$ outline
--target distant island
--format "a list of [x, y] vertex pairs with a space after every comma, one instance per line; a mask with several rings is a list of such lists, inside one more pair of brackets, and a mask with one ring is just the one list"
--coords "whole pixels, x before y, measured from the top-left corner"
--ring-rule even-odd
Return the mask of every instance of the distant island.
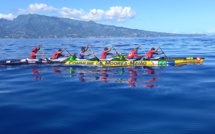
[[92, 21], [83, 21], [75, 20], [64, 18], [45, 16], [43, 15], [31, 14], [27, 14], [29, 15], [20, 15], [16, 18], [12, 20], [0, 19], [0, 38], [97, 38], [120, 37], [150, 37], [173, 36], [193, 36], [192, 34], [186, 35], [188, 34], [179, 34], [167, 33], [147, 31], [143, 30], [133, 29], [126, 28], [99, 24]]

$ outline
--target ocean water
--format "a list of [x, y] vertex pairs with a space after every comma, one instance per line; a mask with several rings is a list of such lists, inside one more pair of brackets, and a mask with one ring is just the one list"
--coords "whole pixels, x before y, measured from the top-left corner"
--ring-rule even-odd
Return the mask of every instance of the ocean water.
[[94, 52], [99, 57], [103, 48], [112, 45], [120, 52], [126, 54], [133, 48], [142, 43], [138, 53], [143, 53], [147, 51], [152, 47], [160, 45], [162, 49], [168, 57], [193, 56], [205, 57], [204, 65], [187, 65], [176, 67], [155, 67], [149, 68], [145, 67], [117, 68], [85, 67], [75, 67], [59, 65], [30, 65], [0, 66], [0, 134], [30, 134], [34, 133], [67, 134], [124, 134], [155, 133], [164, 134], [169, 133], [174, 134], [207, 133], [215, 133], [215, 61], [215, 36], [201, 36], [199, 37], [166, 37], [152, 38], [148, 37], [144, 38], [106, 38], [102, 39], [98, 38], [84, 39], [80, 38], [76, 39], [0, 39], [0, 60], [11, 59], [19, 59], [29, 57], [32, 48], [40, 43], [47, 57], [51, 57], [55, 50], [65, 47], [70, 53], [79, 52], [80, 48], [89, 44]]

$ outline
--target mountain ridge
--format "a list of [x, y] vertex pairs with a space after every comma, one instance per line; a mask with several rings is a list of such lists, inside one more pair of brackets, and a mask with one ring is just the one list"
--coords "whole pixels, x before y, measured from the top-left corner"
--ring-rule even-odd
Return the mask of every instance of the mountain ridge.
[[25, 15], [20, 15], [15, 18], [16, 19], [10, 20], [0, 19], [0, 38], [85, 38], [96, 37], [96, 38], [100, 37], [104, 38], [105, 37], [144, 37], [171, 36], [186, 35], [184, 34], [177, 34], [157, 32], [149, 31], [120, 27], [109, 25], [98, 24], [98, 23], [91, 21], [82, 21], [65, 18], [54, 17], [42, 15], [34, 14], [29, 14]]

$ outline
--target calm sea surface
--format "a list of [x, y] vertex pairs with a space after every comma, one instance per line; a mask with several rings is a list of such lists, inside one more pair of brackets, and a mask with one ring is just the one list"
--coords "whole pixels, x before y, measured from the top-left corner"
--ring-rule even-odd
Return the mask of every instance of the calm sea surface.
[[31, 134], [35, 133], [54, 134], [122, 134], [157, 133], [162, 134], [168, 133], [172, 134], [191, 133], [215, 133], [215, 36], [204, 36], [200, 37], [173, 37], [151, 38], [112, 38], [100, 39], [96, 38], [92, 39], [0, 39], [0, 60], [11, 59], [19, 59], [29, 57], [32, 48], [40, 43], [47, 57], [51, 57], [55, 50], [65, 47], [70, 53], [79, 52], [80, 48], [89, 43], [99, 58], [103, 48], [112, 45], [120, 52], [127, 54], [133, 48], [139, 44], [143, 44], [141, 49], [139, 49], [139, 53], [143, 53], [153, 47], [160, 45], [163, 50], [168, 57], [193, 56], [205, 57], [204, 65], [188, 65], [177, 67], [158, 67], [148, 68], [144, 67], [134, 68], [116, 68], [82, 67], [75, 67], [59, 65], [36, 65], [0, 66], [0, 134]]

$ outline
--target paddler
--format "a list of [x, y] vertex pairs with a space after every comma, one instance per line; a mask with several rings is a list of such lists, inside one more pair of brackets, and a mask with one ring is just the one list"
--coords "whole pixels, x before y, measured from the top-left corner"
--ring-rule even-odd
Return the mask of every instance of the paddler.
[[100, 59], [106, 59], [107, 57], [107, 55], [117, 54], [115, 53], [108, 53], [112, 50], [113, 46], [112, 46], [108, 48], [106, 46], [102, 52]]
[[88, 54], [84, 54], [88, 49], [89, 48], [89, 44], [88, 43], [86, 47], [82, 47], [80, 52], [78, 56], [79, 59], [84, 59], [84, 56], [89, 56], [95, 53], [93, 52]]
[[34, 47], [31, 53], [30, 58], [31, 59], [36, 59], [36, 56], [45, 56], [44, 51], [43, 54], [37, 54], [37, 53], [41, 48], [41, 46], [39, 44], [38, 47]]
[[161, 46], [157, 46], [156, 50], [153, 46], [153, 48], [150, 49], [152, 50], [149, 50], [147, 54], [147, 58], [153, 58], [153, 54], [163, 54], [163, 52], [159, 53], [157, 53], [157, 52], [160, 47]]
[[137, 47], [132, 50], [131, 51], [128, 55], [127, 58], [129, 59], [138, 58], [142, 58], [143, 56], [144, 55], [139, 55], [137, 54], [138, 50], [138, 48], [142, 45], [138, 45], [138, 47]]
[[52, 57], [52, 59], [58, 59], [60, 57], [67, 57], [71, 55], [65, 55], [61, 53], [66, 49], [64, 48], [62, 49], [57, 50], [59, 51], [55, 51]]

